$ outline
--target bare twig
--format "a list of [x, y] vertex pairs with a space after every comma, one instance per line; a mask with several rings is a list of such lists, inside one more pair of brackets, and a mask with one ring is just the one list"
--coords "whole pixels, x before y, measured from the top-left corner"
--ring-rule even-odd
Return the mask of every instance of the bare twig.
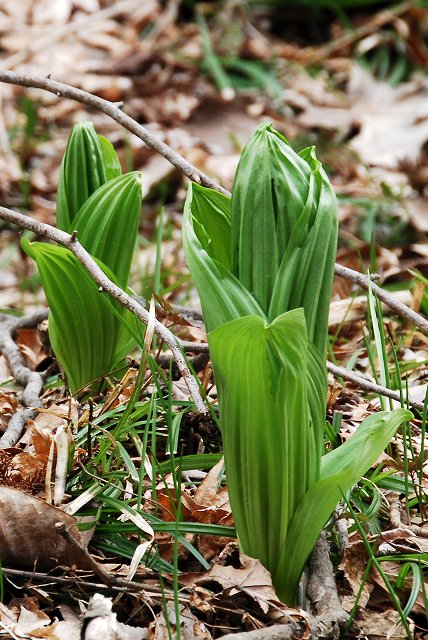
[[[105, 292], [138, 317], [143, 323], [148, 324], [150, 316], [148, 311], [107, 277], [90, 255], [76, 239], [72, 239], [70, 235], [47, 224], [36, 221], [25, 215], [0, 206], [0, 218], [21, 227], [32, 231], [38, 235], [45, 237], [69, 249], [86, 269], [96, 283], [101, 287], [101, 291]], [[187, 385], [196, 407], [199, 412], [204, 413], [208, 411], [200, 394], [198, 384], [190, 372], [182, 352], [180, 341], [166, 327], [156, 320], [155, 325], [155, 332], [172, 351], [174, 358]]]
[[428, 334], [428, 320], [408, 307], [369, 279], [366, 275], [338, 264], [335, 264], [335, 274], [353, 282], [362, 288], [367, 290], [371, 288], [378, 298], [392, 309], [399, 315], [410, 321], [425, 333]]
[[14, 320], [14, 329], [26, 328], [27, 329], [36, 327], [42, 322], [48, 318], [49, 313], [49, 309], [42, 309], [26, 316], [16, 317]]
[[148, 146], [156, 150], [190, 179], [203, 185], [229, 195], [229, 192], [217, 184], [210, 178], [178, 154], [158, 137], [151, 134], [148, 130], [122, 111], [117, 105], [85, 91], [48, 78], [26, 75], [10, 71], [0, 70], [0, 81], [21, 86], [37, 88], [47, 91], [61, 97], [77, 101], [104, 113], [142, 140]]
[[288, 624], [280, 624], [269, 627], [264, 627], [253, 631], [233, 633], [222, 636], [222, 640], [297, 640], [300, 638], [308, 638], [308, 629], [306, 623], [303, 619], [301, 623], [290, 617], [290, 620]]
[[[351, 382], [363, 390], [387, 397], [399, 402], [402, 402], [399, 393], [377, 384], [362, 376], [343, 367], [335, 365], [327, 360], [326, 365], [328, 370], [337, 378], [342, 378]], [[192, 352], [198, 354], [208, 352], [209, 348], [207, 343], [180, 341], [181, 348], [186, 352]], [[417, 409], [422, 411], [424, 407], [423, 403], [409, 401], [409, 405]]]
[[[75, 574], [69, 577], [57, 576], [39, 572], [22, 570], [2, 567], [2, 572], [5, 576], [9, 576], [27, 581], [31, 584], [40, 582], [44, 583], [46, 588], [50, 583], [61, 585], [69, 590], [73, 588], [97, 591], [101, 589], [106, 589], [105, 583], [93, 583], [86, 578]], [[141, 581], [130, 581], [110, 573], [111, 586], [107, 587], [109, 591], [122, 592], [143, 592], [145, 597], [162, 600], [164, 598], [168, 600], [173, 600], [175, 596], [174, 592], [166, 586], [161, 588], [148, 582], [147, 584]], [[189, 596], [180, 594], [179, 598], [181, 602], [189, 603], [190, 600]]]
[[[15, 380], [25, 388], [22, 394], [22, 403], [26, 408], [18, 410], [10, 419], [6, 430], [0, 439], [0, 448], [6, 448], [15, 445], [21, 436], [23, 428], [28, 420], [34, 418], [38, 413], [32, 409], [43, 406], [39, 396], [43, 388], [43, 378], [42, 374], [31, 370], [26, 366], [20, 350], [12, 337], [17, 328], [24, 325], [19, 318], [14, 318], [10, 316], [6, 316], [2, 314], [0, 317], [0, 352], [6, 357]], [[35, 321], [39, 316], [31, 319]]]
[[102, 583], [108, 587], [112, 587], [112, 576], [100, 565], [94, 559], [80, 542], [74, 538], [63, 522], [57, 522], [55, 526], [56, 530], [77, 553], [81, 557], [82, 565], [85, 569], [89, 569], [100, 579]]
[[[337, 378], [342, 378], [351, 382], [363, 390], [384, 396], [396, 401], [401, 402], [401, 399], [399, 393], [377, 384], [345, 368], [335, 365], [327, 360], [327, 369]], [[423, 403], [409, 401], [409, 405], [423, 412], [424, 407]]]

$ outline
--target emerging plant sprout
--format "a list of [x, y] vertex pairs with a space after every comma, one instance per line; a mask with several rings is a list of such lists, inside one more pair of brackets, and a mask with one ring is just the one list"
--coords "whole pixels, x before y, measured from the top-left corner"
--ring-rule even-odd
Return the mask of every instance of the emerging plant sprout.
[[[57, 226], [70, 233], [76, 230], [78, 239], [109, 277], [124, 289], [127, 285], [136, 241], [141, 210], [141, 183], [139, 171], [122, 175], [117, 154], [109, 141], [97, 135], [91, 122], [80, 122], [73, 128], [62, 163], [57, 198]], [[68, 249], [44, 243], [30, 243], [27, 238], [22, 240], [23, 249], [36, 261], [50, 310], [49, 323], [49, 335], [54, 352], [66, 375], [68, 384], [73, 393], [112, 371], [133, 348], [132, 330], [136, 327], [135, 317], [116, 302], [111, 301], [100, 293], [97, 286], [75, 257]]]
[[240, 545], [245, 553], [259, 559], [270, 570], [279, 598], [291, 605], [296, 602], [298, 584], [306, 562], [319, 534], [341, 497], [374, 463], [400, 424], [412, 415], [407, 411], [383, 412], [370, 416], [344, 445], [323, 456], [323, 447], [327, 386], [325, 359], [328, 319], [337, 240], [336, 197], [313, 147], [296, 154], [284, 137], [266, 123], [258, 128], [245, 148], [236, 174], [232, 198], [194, 184], [190, 185], [185, 207], [183, 237], [186, 258], [200, 296], [217, 387], [229, 493]]

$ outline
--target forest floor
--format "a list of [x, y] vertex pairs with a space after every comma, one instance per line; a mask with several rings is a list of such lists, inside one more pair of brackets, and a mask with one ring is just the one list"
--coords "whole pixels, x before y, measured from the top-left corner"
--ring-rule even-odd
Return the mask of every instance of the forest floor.
[[[129, 285], [148, 302], [154, 292], [158, 318], [183, 341], [206, 342], [197, 294], [191, 282], [181, 243], [181, 220], [187, 180], [170, 162], [104, 113], [73, 100], [31, 86], [34, 76], [49, 77], [109, 100], [230, 191], [242, 149], [259, 123], [269, 121], [298, 149], [314, 144], [337, 194], [340, 229], [337, 262], [354, 270], [379, 274], [378, 282], [392, 299], [423, 316], [428, 310], [428, 12], [412, 1], [336, 12], [321, 9], [250, 7], [241, 2], [201, 3], [124, 0], [3, 0], [0, 7], [1, 67], [30, 77], [27, 86], [0, 83], [0, 205], [27, 214], [39, 222], [55, 225], [55, 199], [61, 161], [72, 125], [86, 119], [113, 143], [125, 171], [142, 171], [143, 203], [139, 239]], [[46, 326], [46, 302], [35, 264], [21, 249], [20, 237], [37, 237], [0, 219], [0, 436], [0, 637], [70, 640], [93, 637], [210, 639], [252, 631], [250, 638], [309, 638], [317, 607], [303, 599], [296, 609], [281, 604], [261, 563], [239, 553], [225, 482], [220, 431], [215, 420], [197, 414], [185, 383], [170, 363], [170, 354], [155, 342], [141, 370], [139, 353], [134, 353], [125, 371], [113, 373], [101, 393], [70, 395], [50, 347]], [[338, 596], [335, 612], [325, 618], [326, 637], [360, 638], [428, 638], [427, 600], [428, 530], [425, 526], [428, 482], [425, 447], [428, 347], [427, 331], [386, 303], [370, 314], [367, 293], [349, 279], [335, 277], [329, 322], [329, 363], [343, 369], [330, 368], [326, 444], [330, 448], [349, 438], [364, 418], [380, 409], [411, 406], [415, 419], [401, 431], [373, 469], [358, 483], [326, 527]], [[216, 391], [208, 358], [194, 356], [193, 363], [209, 402], [215, 407]], [[42, 383], [31, 403], [25, 399], [30, 375]], [[16, 415], [25, 429], [10, 441], [7, 428]], [[374, 391], [373, 383], [395, 392], [395, 399]], [[104, 597], [112, 597], [117, 624]], [[342, 612], [350, 616], [345, 630], [339, 620]], [[92, 618], [102, 626], [90, 632]]]

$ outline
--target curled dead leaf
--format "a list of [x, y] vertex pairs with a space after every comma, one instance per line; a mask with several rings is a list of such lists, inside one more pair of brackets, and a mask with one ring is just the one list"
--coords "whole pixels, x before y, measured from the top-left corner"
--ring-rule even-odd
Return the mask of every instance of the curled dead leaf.
[[40, 571], [50, 570], [58, 565], [75, 566], [82, 569], [87, 567], [86, 558], [68, 543], [64, 539], [57, 531], [55, 527], [58, 522], [64, 524], [73, 538], [82, 543], [81, 535], [77, 528], [75, 518], [37, 498], [31, 496], [17, 489], [6, 487], [0, 487], [0, 560], [3, 566], [9, 566], [33, 569]]

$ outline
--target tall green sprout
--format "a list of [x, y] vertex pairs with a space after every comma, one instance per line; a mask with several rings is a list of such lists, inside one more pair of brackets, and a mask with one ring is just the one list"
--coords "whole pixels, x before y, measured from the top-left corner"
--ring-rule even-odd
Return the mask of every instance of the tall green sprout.
[[[109, 278], [122, 287], [127, 288], [141, 211], [141, 180], [139, 172], [132, 172], [122, 175], [118, 157], [110, 142], [97, 134], [91, 122], [83, 121], [73, 127], [61, 166], [57, 197], [57, 226], [70, 233], [76, 231], [78, 239], [89, 253], [93, 256]], [[35, 259], [50, 309], [49, 324], [49, 335], [54, 352], [66, 375], [68, 384], [73, 393], [112, 371], [134, 347], [132, 335], [136, 328], [136, 318], [116, 302], [111, 301], [104, 295], [73, 254], [65, 248], [23, 239], [22, 245], [27, 254]]]
[[352, 487], [375, 461], [400, 424], [412, 415], [406, 411], [382, 412], [369, 417], [343, 446], [323, 456], [323, 433], [325, 420], [327, 381], [325, 362], [328, 320], [337, 238], [337, 221], [335, 195], [313, 148], [295, 153], [284, 138], [267, 123], [258, 128], [245, 148], [236, 174], [232, 199], [194, 184], [190, 185], [184, 213], [183, 240], [187, 261], [200, 295], [218, 393], [229, 493], [240, 544], [244, 552], [259, 559], [271, 572], [279, 597], [289, 604], [295, 603], [301, 573], [319, 534], [344, 491]]

